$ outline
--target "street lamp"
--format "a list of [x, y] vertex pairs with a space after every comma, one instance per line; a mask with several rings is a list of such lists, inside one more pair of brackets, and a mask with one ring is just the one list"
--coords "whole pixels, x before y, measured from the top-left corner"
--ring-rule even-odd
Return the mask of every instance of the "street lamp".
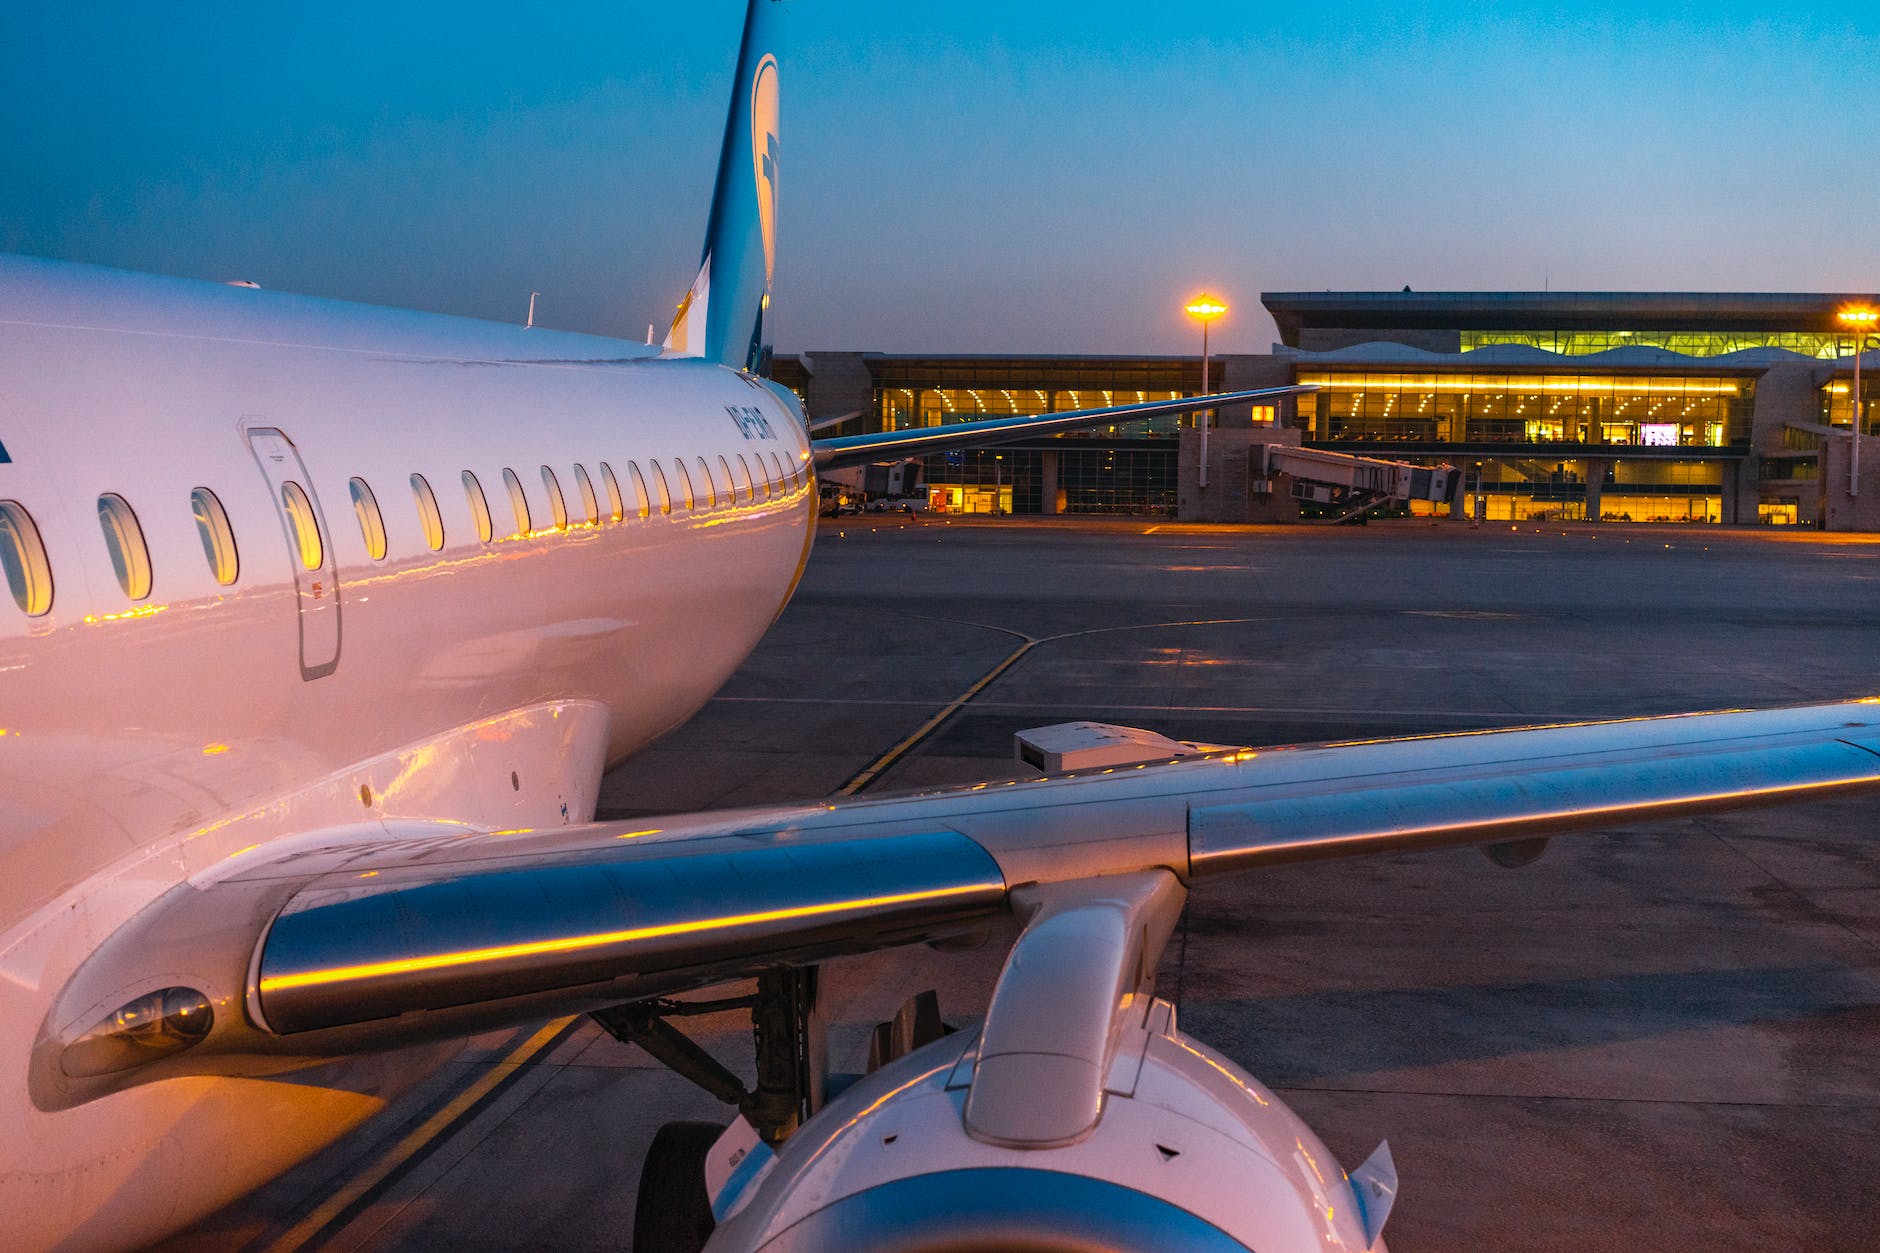
[[1849, 492], [1850, 497], [1857, 496], [1862, 410], [1861, 381], [1861, 357], [1866, 336], [1880, 319], [1880, 312], [1868, 306], [1854, 306], [1840, 310], [1837, 315], [1839, 321], [1852, 330], [1854, 341], [1854, 357], [1852, 411], [1853, 416], [1852, 427]]
[[[1227, 307], [1216, 298], [1205, 292], [1196, 297], [1185, 307], [1184, 311], [1200, 320], [1203, 327], [1201, 391], [1203, 395], [1209, 394], [1209, 371], [1210, 357], [1208, 343], [1210, 322], [1227, 312]], [[1200, 414], [1200, 463], [1198, 484], [1202, 489], [1208, 486], [1208, 433], [1212, 410]]]

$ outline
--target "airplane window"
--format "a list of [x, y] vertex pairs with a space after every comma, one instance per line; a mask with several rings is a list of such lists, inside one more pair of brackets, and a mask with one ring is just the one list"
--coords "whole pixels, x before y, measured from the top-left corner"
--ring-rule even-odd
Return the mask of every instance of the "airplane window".
[[[600, 469], [609, 504], [608, 522], [619, 523], [626, 515], [626, 509], [622, 498], [620, 485], [609, 463], [601, 461]], [[639, 516], [644, 517], [647, 512], [643, 481], [640, 485], [641, 496], [638, 508]], [[635, 478], [638, 479], [638, 470], [634, 469]]]
[[349, 483], [349, 491], [369, 556], [376, 561], [384, 558], [387, 551], [387, 541], [382, 517], [375, 496], [363, 479], [354, 476]]
[[694, 508], [695, 498], [692, 481], [682, 459], [675, 459], [675, 465], [681, 485], [683, 496], [683, 508], [687, 510]]
[[24, 508], [14, 501], [0, 501], [0, 562], [12, 595], [21, 610], [29, 615], [38, 616], [49, 611], [52, 601], [52, 583], [48, 560], [36, 526]]
[[749, 465], [743, 454], [737, 454], [739, 476], [744, 497], [747, 502], [754, 501], [755, 497], [755, 489]]
[[650, 463], [658, 493], [660, 510], [661, 514], [670, 514], [673, 510], [674, 499], [671, 493], [665, 476], [657, 459], [653, 459]]
[[238, 574], [239, 560], [232, 528], [219, 498], [207, 488], [197, 487], [191, 494], [192, 509], [208, 564], [218, 583], [226, 586], [234, 583]]
[[444, 547], [445, 534], [440, 510], [435, 496], [428, 482], [423, 475], [414, 473], [410, 478], [410, 483], [418, 509], [427, 545], [434, 551], [439, 551]]
[[568, 518], [565, 501], [560, 490], [558, 480], [550, 467], [543, 465], [541, 471], [545, 494], [548, 499], [554, 522], [554, 529], [559, 531], [568, 529]]
[[726, 486], [725, 499], [725, 504], [735, 504], [738, 497], [737, 485], [729, 464], [724, 456], [720, 455], [717, 459]]
[[518, 537], [528, 535], [532, 529], [530, 514], [526, 497], [518, 477], [511, 469], [504, 467], [503, 476], [512, 507], [517, 530], [514, 535]]
[[302, 487], [293, 481], [285, 481], [281, 489], [282, 503], [295, 537], [299, 558], [306, 569], [312, 571], [320, 570], [324, 562], [323, 544], [312, 502]]
[[696, 458], [700, 474], [705, 486], [705, 500], [701, 503], [706, 507], [716, 507], [720, 502], [717, 482], [704, 458]]
[[776, 483], [780, 488], [784, 485], [785, 475], [782, 463], [777, 454], [773, 451], [768, 454], [773, 468]]
[[645, 481], [636, 463], [631, 461], [628, 464], [629, 473], [637, 496], [637, 511], [639, 517], [644, 518], [649, 515], [650, 499]]
[[98, 497], [97, 508], [99, 520], [119, 584], [127, 597], [132, 600], [144, 600], [151, 592], [151, 569], [147, 546], [133, 510], [121, 496], [109, 493]]
[[[574, 473], [577, 485], [582, 501], [585, 525], [592, 526], [599, 525], [600, 515], [597, 497], [591, 480], [584, 467], [577, 462], [574, 466]], [[616, 506], [612, 520], [616, 522], [620, 520], [620, 511]]]
[[493, 537], [493, 524], [486, 498], [479, 482], [473, 472], [466, 470], [461, 475], [466, 495], [481, 543], [489, 543]]

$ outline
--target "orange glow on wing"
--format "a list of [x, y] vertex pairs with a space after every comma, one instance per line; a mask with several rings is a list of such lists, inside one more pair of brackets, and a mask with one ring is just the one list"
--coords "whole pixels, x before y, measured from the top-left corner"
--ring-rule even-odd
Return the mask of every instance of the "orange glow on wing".
[[960, 886], [825, 903], [562, 938], [496, 946], [263, 978], [259, 987], [263, 993], [362, 980], [389, 975], [447, 969], [530, 956], [573, 952], [635, 941], [706, 932], [768, 922], [809, 918], [848, 911], [927, 901], [983, 891], [1003, 889], [1003, 882], [987, 882]]

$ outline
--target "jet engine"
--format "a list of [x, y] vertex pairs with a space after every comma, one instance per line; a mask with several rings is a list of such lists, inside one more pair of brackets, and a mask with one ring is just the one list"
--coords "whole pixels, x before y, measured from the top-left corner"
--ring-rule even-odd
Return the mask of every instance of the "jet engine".
[[1036, 1085], [1036, 1102], [1006, 1091], [991, 1127], [975, 1126], [971, 1105], [983, 1034], [961, 1032], [927, 1045], [861, 1079], [812, 1118], [774, 1155], [742, 1121], [720, 1138], [705, 1166], [717, 1227], [705, 1247], [713, 1253], [807, 1253], [831, 1249], [931, 1253], [1002, 1250], [1034, 1253], [1258, 1250], [1263, 1253], [1383, 1250], [1379, 1232], [1394, 1198], [1396, 1181], [1386, 1145], [1349, 1176], [1310, 1129], [1268, 1090], [1228, 1060], [1176, 1030], [1173, 1006], [1152, 997], [1131, 997], [1123, 1018], [1093, 1126], [1060, 1142], [1020, 1141], [1028, 1129], [1049, 1135], [1062, 1120], [1048, 1080]]

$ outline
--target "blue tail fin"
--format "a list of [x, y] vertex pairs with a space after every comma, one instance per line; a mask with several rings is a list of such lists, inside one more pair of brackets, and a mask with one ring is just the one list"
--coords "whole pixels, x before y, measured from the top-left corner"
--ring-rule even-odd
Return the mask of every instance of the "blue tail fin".
[[700, 270], [677, 313], [664, 345], [670, 353], [702, 357], [749, 370], [759, 370], [769, 350], [765, 322], [774, 270], [778, 164], [778, 24], [780, 0], [749, 0], [740, 50], [736, 83], [725, 129]]

